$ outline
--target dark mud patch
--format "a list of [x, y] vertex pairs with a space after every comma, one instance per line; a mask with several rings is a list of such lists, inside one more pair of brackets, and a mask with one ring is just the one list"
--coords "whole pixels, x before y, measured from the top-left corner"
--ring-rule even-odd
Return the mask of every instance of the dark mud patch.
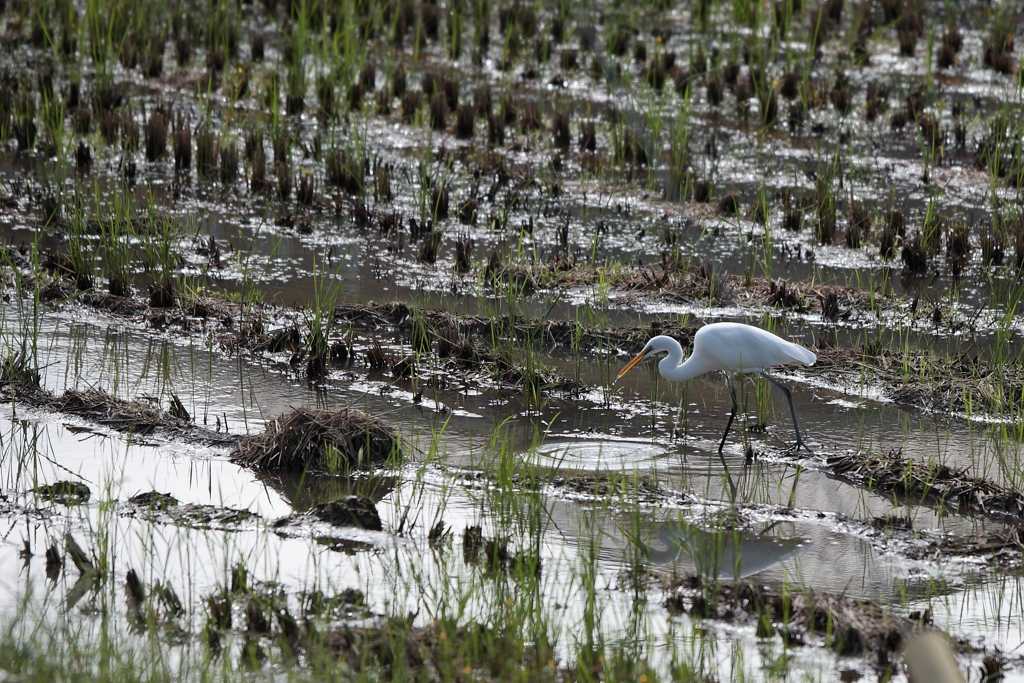
[[789, 646], [811, 645], [814, 640], [822, 639], [824, 645], [842, 655], [871, 655], [881, 668], [892, 667], [907, 636], [920, 628], [919, 623], [893, 613], [885, 607], [870, 601], [856, 600], [845, 595], [810, 591], [791, 592], [773, 586], [744, 581], [733, 583], [708, 583], [696, 575], [670, 580], [665, 607], [673, 614], [686, 614], [699, 618], [753, 624], [759, 637], [767, 637], [778, 633]]
[[[347, 498], [318, 505], [307, 513], [298, 513], [274, 521], [270, 526], [276, 535], [289, 538], [308, 538], [333, 550], [349, 553], [374, 549], [374, 544], [362, 540], [333, 535], [314, 528], [316, 521], [323, 521], [333, 526], [382, 531], [383, 527], [375, 504], [366, 498], [352, 496]], [[170, 494], [151, 491], [136, 495], [118, 506], [121, 517], [137, 518], [150, 522], [200, 530], [237, 531], [258, 528], [265, 522], [261, 516], [248, 510], [210, 505], [182, 504]]]
[[68, 506], [79, 505], [88, 502], [91, 496], [91, 489], [84, 483], [72, 481], [59, 481], [52, 484], [47, 484], [36, 487], [31, 492], [48, 501]]
[[351, 526], [374, 531], [382, 531], [383, 528], [380, 517], [374, 502], [366, 498], [358, 496], [350, 496], [346, 498], [316, 505], [309, 513], [318, 519], [334, 526]]
[[179, 298], [177, 306], [166, 308], [149, 308], [142, 314], [147, 325], [157, 329], [177, 326], [187, 330], [194, 325], [202, 329], [208, 328], [211, 321], [218, 323], [221, 328], [232, 328], [237, 324], [239, 315], [239, 306], [220, 298], [199, 296], [185, 300]]
[[340, 537], [328, 535], [313, 535], [312, 540], [319, 545], [325, 547], [334, 552], [338, 552], [350, 555], [360, 552], [372, 550], [375, 546], [371, 543], [354, 539]]
[[330, 411], [299, 408], [268, 423], [263, 434], [240, 438], [238, 451], [232, 455], [232, 459], [243, 466], [261, 470], [340, 472], [370, 468], [389, 462], [398, 462], [402, 456], [402, 448], [396, 432], [383, 422], [355, 409]]
[[922, 503], [933, 503], [961, 514], [970, 513], [1001, 519], [1019, 519], [1024, 511], [1024, 494], [980, 477], [971, 476], [968, 468], [959, 469], [940, 464], [919, 462], [904, 457], [901, 449], [891, 449], [887, 455], [879, 456], [862, 452], [830, 456], [826, 462], [831, 473], [852, 484], [872, 490], [895, 494]]
[[626, 496], [644, 502], [657, 502], [676, 497], [673, 493], [664, 489], [647, 476], [638, 478], [627, 476], [618, 476], [613, 475], [581, 476], [555, 476], [550, 483], [551, 488], [563, 495], [577, 498], [600, 499], [617, 496]]
[[273, 533], [284, 538], [307, 538], [331, 551], [351, 554], [373, 550], [376, 546], [374, 542], [362, 538], [343, 535], [332, 531], [337, 528], [348, 528], [369, 531], [383, 531], [383, 525], [375, 504], [367, 498], [356, 496], [350, 496], [345, 498], [320, 504], [304, 512], [298, 512], [274, 521], [271, 526]]
[[299, 473], [259, 471], [255, 473], [257, 480], [263, 485], [277, 492], [283, 499], [288, 501], [295, 512], [307, 512], [318, 505], [354, 496], [367, 499], [376, 505], [393, 491], [400, 481], [400, 477], [377, 473], [370, 475], [361, 472], [348, 475], [326, 475], [310, 472]]
[[169, 494], [150, 491], [134, 496], [119, 506], [119, 514], [124, 517], [131, 517], [157, 523], [204, 530], [237, 530], [241, 528], [251, 528], [262, 520], [258, 515], [248, 510], [208, 505], [182, 504]]

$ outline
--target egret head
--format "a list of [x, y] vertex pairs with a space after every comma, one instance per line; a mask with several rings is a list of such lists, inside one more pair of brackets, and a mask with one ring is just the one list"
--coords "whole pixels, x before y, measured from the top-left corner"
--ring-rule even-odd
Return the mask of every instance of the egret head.
[[677, 340], [665, 335], [660, 335], [650, 339], [641, 352], [628, 363], [620, 372], [616, 378], [617, 380], [624, 376], [637, 365], [650, 355], [662, 352], [672, 353], [673, 351], [677, 351], [681, 354], [683, 349]]

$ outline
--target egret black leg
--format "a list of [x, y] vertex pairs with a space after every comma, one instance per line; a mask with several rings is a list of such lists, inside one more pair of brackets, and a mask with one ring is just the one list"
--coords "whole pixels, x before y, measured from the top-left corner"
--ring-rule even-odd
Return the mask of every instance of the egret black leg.
[[718, 449], [719, 454], [722, 453], [726, 439], [728, 435], [738, 409], [738, 404], [735, 387], [731, 374], [728, 378], [728, 380], [732, 403], [732, 411], [729, 417], [726, 428]]
[[811, 453], [811, 449], [806, 445], [802, 439], [790, 389], [763, 370], [760, 373], [777, 387], [782, 390], [786, 397], [791, 411], [791, 415], [796, 435], [796, 439], [797, 443], [796, 448], [802, 447]]

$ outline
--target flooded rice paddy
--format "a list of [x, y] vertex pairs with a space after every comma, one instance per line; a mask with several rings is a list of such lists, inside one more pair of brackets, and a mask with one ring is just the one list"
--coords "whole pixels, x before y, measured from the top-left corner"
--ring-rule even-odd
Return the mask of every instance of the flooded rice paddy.
[[[642, 680], [916, 680], [903, 653], [922, 633], [938, 632], [966, 681], [1024, 680], [1022, 405], [1023, 134], [1017, 7], [1002, 3], [682, 1], [642, 4], [391, 0], [127, 3], [116, 0], [0, 1], [0, 277], [0, 681], [150, 679]], [[674, 385], [649, 363], [614, 381], [650, 336], [669, 334], [688, 347], [703, 324], [747, 321], [815, 351], [817, 363], [773, 372], [789, 388], [809, 448], [797, 450], [786, 398], [764, 378], [739, 381], [737, 421], [719, 449], [733, 400], [720, 372]]]

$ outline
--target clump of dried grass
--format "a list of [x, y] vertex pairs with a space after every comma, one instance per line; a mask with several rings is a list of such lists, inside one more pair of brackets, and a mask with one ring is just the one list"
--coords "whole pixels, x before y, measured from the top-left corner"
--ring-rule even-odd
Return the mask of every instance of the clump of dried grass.
[[827, 463], [834, 473], [844, 477], [865, 482], [877, 490], [909, 496], [918, 500], [939, 501], [959, 511], [967, 511], [1000, 517], [1006, 516], [1019, 519], [1024, 511], [1024, 494], [970, 473], [968, 468], [959, 469], [940, 464], [915, 461], [902, 455], [902, 448], [894, 448], [884, 458], [865, 453], [842, 454], [828, 458]]
[[300, 408], [270, 422], [263, 434], [242, 438], [233, 459], [244, 466], [265, 470], [302, 471], [310, 470], [333, 472], [367, 468], [384, 462], [401, 452], [398, 438], [394, 431], [382, 421], [353, 409], [331, 411]]
[[101, 390], [91, 388], [86, 390], [69, 390], [52, 399], [51, 403], [57, 410], [86, 418], [119, 431], [129, 431], [140, 434], [147, 434], [159, 427], [178, 423], [177, 419], [154, 405], [138, 401], [128, 401], [114, 397]]

